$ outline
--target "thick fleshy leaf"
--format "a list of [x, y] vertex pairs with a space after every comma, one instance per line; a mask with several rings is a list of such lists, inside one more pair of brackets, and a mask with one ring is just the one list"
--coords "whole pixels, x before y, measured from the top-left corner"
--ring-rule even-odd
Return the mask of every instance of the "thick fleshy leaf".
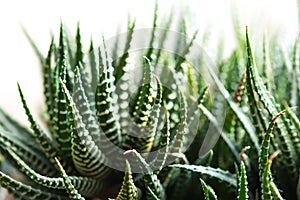
[[72, 184], [72, 183], [70, 179], [64, 170], [61, 164], [60, 164], [58, 159], [55, 159], [57, 163], [57, 165], [61, 173], [63, 180], [65, 189], [66, 189], [69, 195], [69, 198], [72, 200], [83, 200], [86, 199], [82, 197], [75, 188]]
[[18, 138], [11, 136], [14, 135], [10, 132], [5, 131], [0, 128], [0, 146], [1, 144], [0, 150], [1, 154], [5, 157], [9, 156], [7, 150], [9, 148], [15, 151], [18, 155], [23, 161], [31, 164], [32, 168], [39, 171], [42, 174], [46, 174], [50, 176], [54, 175], [58, 173], [47, 157], [46, 157], [44, 153], [37, 149], [32, 148], [31, 146], [26, 144], [26, 142], [22, 141], [21, 142]]
[[170, 167], [173, 167], [191, 171], [195, 173], [199, 173], [199, 174], [208, 176], [233, 187], [237, 187], [237, 184], [236, 179], [233, 174], [230, 173], [230, 172], [219, 169], [214, 168], [210, 167], [206, 167], [193, 165], [188, 165], [176, 164], [172, 164], [174, 165], [170, 165]]
[[[137, 163], [142, 172], [146, 174], [143, 174], [144, 186], [145, 187], [149, 187], [154, 194], [160, 199], [162, 200], [166, 199], [165, 192], [156, 174], [154, 174], [150, 166], [149, 165], [139, 153], [135, 150], [129, 150], [125, 152], [126, 156], [128, 154], [133, 154], [133, 155], [135, 159], [135, 163]], [[147, 191], [146, 194], [146, 199], [152, 199], [152, 195]]]
[[121, 141], [121, 134], [120, 125], [118, 120], [119, 116], [116, 110], [117, 107], [116, 102], [115, 87], [114, 83], [113, 68], [107, 51], [105, 42], [103, 37], [103, 48], [104, 53], [103, 68], [101, 71], [99, 68], [99, 81], [97, 86], [96, 95], [96, 107], [97, 111], [98, 123], [101, 128], [103, 132], [101, 139], [101, 147], [108, 155], [114, 153], [114, 149], [112, 145], [118, 146]]
[[[51, 163], [55, 164], [54, 156], [55, 157], [59, 157], [60, 159], [62, 158], [56, 147], [54, 146], [52, 141], [51, 140], [35, 121], [28, 107], [25, 99], [20, 86], [18, 83], [18, 86], [19, 92], [24, 109], [28, 118], [29, 123], [30, 122], [32, 130], [32, 135], [34, 136], [37, 143], [43, 151]], [[66, 166], [67, 166], [65, 161], [63, 161], [63, 165]], [[69, 166], [68, 168], [67, 168], [69, 172], [71, 170]]]
[[5, 188], [14, 196], [19, 199], [27, 199], [38, 200], [42, 199], [49, 200], [55, 200], [66, 199], [66, 196], [62, 196], [54, 193], [41, 190], [25, 184], [12, 178], [1, 171], [0, 172], [0, 185]]
[[202, 187], [204, 192], [205, 200], [217, 200], [217, 197], [213, 189], [208, 185], [203, 181], [205, 180], [200, 179]]
[[180, 90], [180, 100], [181, 104], [180, 113], [180, 119], [179, 126], [173, 139], [171, 142], [170, 147], [170, 153], [173, 154], [182, 153], [183, 141], [184, 137], [188, 130], [187, 127], [187, 106], [186, 101], [182, 92]]
[[165, 123], [163, 128], [162, 128], [159, 140], [158, 150], [155, 157], [151, 163], [151, 167], [159, 172], [160, 172], [165, 163], [169, 152], [170, 134], [170, 129], [169, 114], [166, 108], [165, 109]]
[[107, 162], [108, 162], [106, 157], [99, 148], [86, 128], [85, 124], [83, 123], [82, 116], [80, 115], [78, 110], [68, 90], [62, 81], [60, 81], [66, 97], [69, 108], [70, 117], [70, 121], [72, 125], [72, 133], [71, 137], [72, 137], [71, 141], [72, 145], [72, 158], [75, 166], [78, 171], [83, 175], [90, 177], [97, 178], [101, 178], [107, 174], [109, 170], [107, 167]]
[[268, 163], [270, 144], [271, 137], [273, 137], [272, 133], [276, 122], [281, 115], [287, 111], [285, 110], [283, 110], [283, 111], [279, 113], [275, 116], [274, 117], [270, 123], [268, 128], [264, 136], [261, 147], [259, 158], [259, 172], [261, 180], [263, 179], [263, 174], [265, 170], [267, 163]]
[[[156, 125], [155, 121], [159, 110], [160, 104], [154, 105], [155, 103], [155, 99], [153, 95], [155, 93], [155, 89], [153, 85], [153, 81], [152, 66], [149, 60], [144, 56], [145, 61], [144, 66], [144, 70], [143, 75], [142, 84], [136, 97], [136, 101], [134, 102], [132, 114], [133, 116], [133, 122], [131, 122], [130, 133], [125, 139], [125, 142], [123, 146], [126, 149], [131, 149], [133, 148], [140, 152], [146, 152], [150, 151], [153, 142], [153, 138], [155, 133]], [[161, 93], [161, 86], [159, 82], [157, 82], [158, 86], [157, 92]], [[157, 99], [161, 101], [161, 94], [157, 94]], [[155, 105], [157, 108], [154, 108]]]
[[[8, 150], [9, 155], [14, 159], [14, 160], [17, 164], [19, 169], [30, 179], [42, 186], [49, 188], [56, 189], [64, 189], [64, 182], [63, 178], [55, 178], [47, 176], [42, 175], [38, 173], [31, 168], [13, 151], [9, 149]], [[87, 197], [91, 197], [96, 196], [103, 187], [103, 182], [98, 180], [88, 178], [84, 177], [69, 176], [69, 179], [72, 184], [76, 190], [77, 190], [83, 195]]]
[[126, 168], [124, 177], [122, 185], [119, 193], [117, 197], [116, 196], [116, 200], [137, 200], [138, 198], [137, 188], [136, 187], [133, 181], [133, 179], [129, 162], [126, 159]]
[[248, 192], [248, 184], [246, 171], [245, 166], [243, 162], [241, 162], [240, 167], [239, 181], [238, 192], [238, 200], [245, 200], [249, 199]]

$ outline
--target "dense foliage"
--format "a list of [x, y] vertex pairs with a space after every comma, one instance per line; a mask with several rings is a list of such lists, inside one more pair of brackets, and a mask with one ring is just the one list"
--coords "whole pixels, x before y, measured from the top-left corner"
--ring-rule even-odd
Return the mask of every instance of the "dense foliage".
[[[214, 84], [209, 86], [203, 75], [207, 73], [203, 54], [198, 54], [188, 57], [197, 34], [188, 39], [185, 23], [180, 20], [179, 27], [180, 36], [174, 43], [174, 55], [164, 51], [164, 41], [168, 40], [167, 31], [171, 21], [161, 26], [165, 28], [157, 38], [157, 4], [156, 6], [153, 25], [149, 40], [149, 48], [138, 51], [133, 64], [131, 58], [133, 53], [130, 48], [135, 32], [135, 21], [129, 21], [125, 44], [117, 41], [111, 50], [107, 47], [105, 39], [99, 48], [95, 48], [92, 40], [87, 55], [83, 54], [79, 24], [75, 39], [65, 31], [64, 25], [61, 23], [58, 43], [52, 38], [48, 53], [45, 57], [26, 33], [40, 60], [43, 80], [45, 103], [45, 111], [42, 116], [47, 128], [44, 130], [37, 122], [28, 106], [20, 84], [18, 87], [21, 100], [30, 125], [30, 129], [22, 126], [4, 111], [0, 109], [0, 149], [2, 157], [2, 166], [6, 166], [0, 172], [0, 185], [5, 188], [17, 199], [105, 199], [109, 198], [122, 199], [250, 199], [299, 199], [300, 133], [299, 110], [293, 108], [300, 102], [300, 80], [299, 39], [289, 51], [269, 47], [266, 38], [256, 65], [247, 29], [245, 40], [239, 32], [239, 43], [229, 58], [217, 60], [218, 74], [210, 71]], [[130, 65], [143, 66], [141, 75], [136, 81], [141, 87], [132, 88]], [[201, 149], [204, 142], [216, 142], [212, 149]], [[205, 138], [209, 130], [213, 130], [219, 139]], [[137, 173], [137, 168], [144, 173]], [[192, 66], [195, 62], [200, 66]], [[116, 52], [122, 52], [120, 57]], [[196, 120], [197, 126], [192, 125]]]

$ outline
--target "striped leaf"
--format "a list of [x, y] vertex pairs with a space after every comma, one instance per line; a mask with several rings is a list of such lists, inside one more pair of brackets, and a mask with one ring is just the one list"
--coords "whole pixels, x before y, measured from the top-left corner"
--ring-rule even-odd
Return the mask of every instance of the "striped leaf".
[[12, 178], [1, 171], [0, 172], [0, 185], [5, 188], [14, 196], [19, 199], [27, 199], [38, 200], [42, 199], [49, 200], [55, 200], [66, 199], [66, 196], [57, 195], [52, 192], [43, 191], [41, 190], [25, 184]]
[[155, 157], [151, 163], [151, 168], [157, 170], [157, 172], [160, 172], [164, 165], [166, 161], [168, 153], [169, 153], [170, 135], [170, 128], [169, 113], [165, 106], [165, 123], [163, 128], [162, 128], [160, 136], [159, 141], [158, 149]]
[[255, 133], [255, 130], [251, 121], [248, 117], [238, 105], [232, 98], [230, 94], [226, 89], [216, 74], [209, 67], [209, 72], [216, 85], [217, 89], [218, 89], [228, 105], [230, 109], [234, 114], [237, 118], [240, 123], [245, 130], [247, 134], [255, 148], [258, 154], [259, 150], [259, 144], [258, 139]]
[[119, 193], [117, 197], [116, 196], [116, 200], [137, 200], [138, 198], [137, 188], [136, 187], [133, 181], [133, 179], [129, 162], [126, 159], [126, 166], [125, 173], [122, 185]]
[[180, 90], [180, 100], [181, 104], [180, 111], [180, 120], [178, 130], [177, 128], [176, 133], [170, 145], [170, 153], [173, 154], [182, 153], [183, 142], [184, 136], [187, 132], [188, 131], [187, 128], [187, 106], [186, 101], [182, 92]]
[[[160, 106], [160, 103], [154, 105], [155, 101], [153, 94], [155, 93], [155, 89], [153, 85], [153, 80], [152, 67], [150, 61], [144, 56], [145, 61], [144, 65], [144, 69], [141, 88], [140, 86], [139, 91], [136, 97], [136, 101], [134, 102], [132, 114], [133, 116], [133, 122], [131, 122], [130, 135], [126, 136], [124, 145], [122, 146], [126, 149], [131, 149], [133, 148], [141, 152], [147, 152], [151, 149], [153, 141], [154, 133], [156, 129], [157, 122], [155, 122]], [[157, 93], [157, 100], [161, 102], [161, 94], [162, 90], [159, 82], [157, 82], [158, 88]], [[137, 143], [137, 137], [139, 141]]]
[[55, 159], [57, 163], [58, 168], [61, 173], [62, 179], [63, 177], [64, 186], [67, 191], [69, 195], [69, 198], [72, 200], [82, 200], [86, 199], [82, 197], [74, 187], [72, 184], [70, 179], [64, 170], [61, 164], [60, 164], [58, 159]]
[[[63, 89], [61, 85], [58, 85], [57, 92], [55, 96], [55, 106], [53, 109], [53, 115], [54, 113], [53, 120], [53, 134], [54, 138], [57, 143], [59, 148], [61, 151], [65, 156], [65, 160], [67, 161], [68, 165], [72, 166], [73, 165], [71, 153], [71, 127], [70, 120], [68, 114], [68, 107], [66, 97], [65, 97]], [[68, 173], [69, 171], [68, 170], [66, 169]]]
[[96, 95], [96, 107], [97, 111], [98, 123], [103, 132], [101, 139], [101, 149], [102, 149], [109, 154], [115, 153], [110, 151], [115, 148], [112, 148], [112, 144], [118, 146], [121, 141], [121, 134], [120, 125], [118, 119], [118, 114], [115, 109], [116, 109], [115, 100], [116, 102], [114, 79], [113, 72], [113, 68], [110, 61], [106, 47], [105, 42], [103, 37], [104, 55], [103, 70], [99, 70], [99, 81], [97, 86]]
[[[7, 149], [7, 150], [9, 154], [14, 160], [17, 164], [19, 169], [30, 179], [42, 186], [49, 188], [56, 189], [54, 190], [64, 189], [64, 182], [63, 178], [57, 178], [49, 177], [48, 175], [46, 176], [40, 174], [35, 171], [22, 160], [15, 152], [10, 149]], [[70, 176], [69, 179], [72, 184], [76, 190], [77, 190], [83, 195], [87, 197], [92, 197], [97, 195], [103, 186], [103, 182], [98, 180], [82, 177]]]
[[48, 51], [48, 54], [43, 65], [42, 72], [43, 78], [44, 94], [47, 111], [49, 115], [49, 120], [51, 125], [53, 125], [53, 121], [54, 115], [53, 110], [55, 107], [54, 93], [53, 82], [53, 76], [52, 61], [54, 44], [53, 37]]
[[83, 69], [79, 66], [75, 66], [74, 74], [74, 78], [75, 82], [74, 83], [75, 86], [72, 98], [76, 106], [84, 124], [89, 133], [92, 137], [96, 144], [100, 145], [100, 133], [99, 135], [100, 130], [98, 124], [98, 122], [94, 105], [90, 102], [89, 95], [90, 95], [87, 90], [91, 90], [89, 89], [91, 88], [87, 89], [83, 86], [85, 86], [84, 82], [87, 83], [87, 80], [83, 77], [84, 75], [82, 71]]
[[163, 89], [160, 80], [155, 75], [157, 86], [155, 90], [156, 94], [153, 106], [149, 115], [149, 117], [147, 125], [140, 128], [135, 126], [135, 130], [137, 130], [141, 133], [138, 133], [140, 138], [139, 139], [139, 149], [143, 152], [148, 152], [152, 149], [156, 134], [157, 134], [157, 129], [160, 122], [160, 110], [162, 102], [162, 97]]
[[70, 118], [70, 121], [72, 125], [71, 144], [72, 142], [72, 157], [74, 164], [76, 168], [80, 173], [80, 174], [98, 179], [102, 177], [108, 173], [107, 162], [108, 162], [106, 157], [98, 147], [93, 140], [87, 129], [77, 108], [68, 90], [62, 81], [60, 79], [60, 84], [62, 87], [66, 97], [67, 101]]
[[15, 151], [18, 155], [24, 162], [31, 163], [32, 168], [38, 171], [42, 174], [46, 174], [50, 176], [55, 175], [58, 173], [57, 171], [51, 163], [44, 154], [44, 153], [31, 147], [31, 146], [26, 145], [26, 142], [20, 141], [14, 137], [12, 137], [13, 134], [4, 130], [0, 129], [0, 145], [1, 143], [0, 151], [2, 155], [6, 157], [9, 156], [7, 149], [11, 149]]
[[[18, 88], [22, 103], [26, 114], [31, 125], [32, 133], [32, 134], [35, 138], [37, 143], [43, 151], [51, 163], [55, 164], [54, 156], [55, 157], [59, 157], [61, 160], [62, 158], [57, 149], [53, 144], [51, 140], [35, 121], [28, 107], [25, 99], [20, 86], [18, 83]], [[62, 162], [64, 166], [67, 166], [67, 163], [64, 161]], [[69, 171], [71, 171], [70, 166], [66, 168]]]
[[[132, 154], [134, 157], [135, 161], [138, 165], [142, 172], [146, 174], [143, 174], [144, 186], [145, 188], [149, 187], [154, 194], [160, 199], [162, 200], [166, 199], [165, 192], [156, 174], [155, 175], [149, 165], [139, 153], [135, 150], [129, 150], [125, 152], [126, 156], [128, 154]], [[152, 199], [152, 195], [150, 194], [148, 190], [147, 189], [146, 195], [146, 199]]]
[[0, 108], [0, 128], [7, 132], [9, 132], [9, 137], [13, 137], [14, 140], [23, 141], [21, 142], [32, 148], [36, 150], [40, 149], [36, 143], [35, 139], [30, 130], [29, 130], [22, 125], [16, 121], [11, 117], [5, 111]]

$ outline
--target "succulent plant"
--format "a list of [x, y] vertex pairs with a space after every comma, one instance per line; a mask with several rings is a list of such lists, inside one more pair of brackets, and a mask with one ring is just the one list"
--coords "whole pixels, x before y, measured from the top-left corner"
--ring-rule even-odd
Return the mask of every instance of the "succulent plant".
[[[256, 66], [247, 29], [245, 41], [240, 39], [238, 45], [229, 58], [217, 60], [218, 74], [208, 67], [204, 56], [193, 48], [197, 32], [189, 39], [184, 20], [179, 22], [179, 34], [174, 34], [172, 51], [166, 51], [166, 42], [170, 40], [169, 26], [171, 21], [165, 23], [165, 29], [159, 29], [157, 21], [158, 16], [156, 3], [152, 30], [135, 30], [135, 21], [129, 21], [126, 36], [119, 35], [114, 42], [103, 39], [102, 44], [95, 48], [92, 39], [88, 54], [83, 53], [80, 25], [78, 25], [75, 40], [65, 29], [61, 22], [58, 43], [52, 38], [48, 53], [45, 57], [25, 31], [39, 58], [42, 70], [45, 107], [42, 118], [46, 126], [40, 126], [28, 106], [26, 100], [26, 94], [18, 83], [19, 94], [30, 125], [30, 129], [21, 125], [1, 109], [0, 114], [0, 151], [2, 155], [0, 177], [0, 185], [5, 188], [17, 199], [101, 199], [114, 198], [119, 200], [126, 199], [240, 199], [296, 199], [299, 194], [300, 124], [298, 110], [292, 109], [300, 101], [299, 41], [297, 40], [291, 52], [269, 48], [265, 39], [263, 46], [263, 56]], [[150, 36], [147, 48], [137, 51], [132, 48], [134, 37], [139, 32]], [[208, 85], [205, 76], [211, 76], [214, 84]], [[276, 55], [278, 62], [270, 62], [272, 56]]]

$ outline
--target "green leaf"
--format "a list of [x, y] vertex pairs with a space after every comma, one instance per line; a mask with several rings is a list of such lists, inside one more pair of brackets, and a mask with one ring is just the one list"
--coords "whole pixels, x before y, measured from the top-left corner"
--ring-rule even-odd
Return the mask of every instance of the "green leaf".
[[161, 131], [159, 141], [158, 150], [155, 157], [151, 163], [151, 167], [159, 172], [160, 172], [164, 165], [166, 161], [168, 153], [169, 153], [170, 135], [170, 126], [169, 113], [164, 104], [165, 116], [165, 121], [164, 126]]
[[210, 186], [205, 183], [203, 179], [200, 179], [204, 194], [205, 198], [205, 200], [217, 200], [217, 197], [214, 191]]
[[79, 21], [77, 25], [76, 40], [76, 51], [75, 58], [76, 62], [75, 60], [75, 65], [78, 65], [79, 63], [83, 64], [84, 54], [82, 50], [81, 35], [80, 30], [80, 26]]
[[128, 22], [128, 26], [127, 31], [126, 40], [123, 52], [121, 57], [119, 58], [113, 57], [113, 59], [117, 59], [117, 61], [114, 66], [114, 72], [115, 82], [113, 83], [117, 84], [120, 79], [124, 74], [125, 73], [124, 68], [125, 68], [127, 64], [127, 60], [129, 56], [129, 51], [131, 44], [133, 36], [135, 25], [135, 21], [134, 19], [132, 23], [129, 19]]
[[[58, 71], [57, 83], [59, 82], [59, 78], [61, 78], [63, 80], [67, 87], [69, 91], [73, 91], [73, 83], [71, 79], [71, 76], [69, 68], [70, 68], [70, 63], [72, 66], [72, 63], [68, 62], [68, 58], [73, 54], [71, 52], [70, 56], [68, 53], [69, 43], [67, 40], [67, 37], [66, 37], [64, 25], [63, 26], [62, 21], [60, 27], [60, 32], [59, 41], [56, 59], [56, 66]], [[57, 86], [58, 88], [58, 83]]]
[[0, 108], [0, 127], [6, 131], [9, 132], [9, 137], [14, 137], [15, 140], [21, 141], [28, 146], [29, 146], [36, 149], [36, 150], [39, 149], [36, 144], [35, 139], [30, 130], [29, 130], [12, 118], [13, 117], [8, 116], [10, 115]]
[[147, 187], [147, 191], [148, 191], [151, 197], [151, 200], [159, 200], [159, 199], [150, 188], [151, 187]]
[[272, 178], [271, 167], [273, 159], [281, 152], [278, 151], [274, 153], [273, 153], [268, 160], [267, 164], [265, 167], [263, 175], [262, 183], [261, 188], [262, 186], [262, 198], [263, 200], [270, 199], [282, 200], [284, 198], [282, 198], [280, 193]]
[[160, 58], [162, 54], [162, 52], [165, 48], [164, 45], [167, 40], [168, 33], [170, 29], [171, 24], [172, 26], [172, 22], [174, 19], [174, 10], [173, 8], [170, 14], [167, 18], [168, 19], [163, 27], [163, 29], [159, 29], [159, 37], [158, 46], [156, 51], [154, 64], [154, 68], [156, 68], [158, 65]]
[[91, 38], [89, 50], [89, 57], [88, 55], [89, 60], [89, 64], [91, 69], [90, 68], [91, 78], [91, 91], [94, 92], [96, 91], [98, 81], [99, 71], [97, 64], [96, 54], [92, 38]]
[[95, 143], [82, 120], [82, 116], [80, 115], [78, 110], [68, 90], [61, 79], [60, 82], [66, 97], [69, 111], [70, 115], [70, 121], [72, 125], [72, 133], [71, 137], [72, 137], [71, 141], [72, 145], [72, 158], [75, 166], [78, 171], [83, 175], [88, 176], [86, 177], [101, 178], [107, 174], [108, 170], [107, 163], [108, 162], [106, 157], [98, 147]]
[[242, 110], [238, 105], [232, 98], [230, 94], [226, 89], [218, 77], [212, 69], [208, 68], [210, 74], [215, 83], [217, 88], [220, 92], [221, 94], [224, 98], [232, 112], [234, 113], [249, 137], [257, 152], [259, 152], [259, 146], [258, 139], [255, 133], [254, 128], [252, 124], [250, 119], [248, 117]]
[[[18, 88], [19, 92], [22, 102], [24, 109], [28, 118], [29, 123], [30, 121], [32, 131], [32, 135], [34, 136], [37, 143], [43, 151], [51, 163], [55, 164], [55, 162], [54, 157], [58, 157], [61, 158], [61, 156], [54, 145], [51, 143], [53, 143], [49, 137], [44, 133], [40, 127], [36, 122], [33, 117], [28, 107], [25, 99], [20, 86], [18, 83]], [[63, 165], [66, 166], [66, 162], [64, 161], [63, 160]], [[71, 171], [70, 167], [67, 167], [68, 171]]]
[[181, 104], [180, 111], [180, 119], [179, 126], [176, 131], [176, 133], [170, 145], [170, 153], [173, 154], [182, 153], [183, 144], [184, 136], [187, 132], [188, 131], [187, 128], [187, 104], [183, 94], [181, 90], [180, 93], [180, 100]]
[[214, 168], [210, 167], [206, 167], [193, 165], [187, 165], [178, 164], [174, 164], [169, 166], [169, 167], [173, 167], [187, 170], [191, 171], [195, 173], [198, 173], [202, 175], [206, 175], [228, 185], [232, 186], [233, 187], [237, 187], [237, 184], [236, 179], [233, 174], [230, 173], [230, 172], [219, 169]]
[[54, 91], [55, 91], [53, 87], [53, 75], [52, 64], [52, 60], [54, 45], [54, 40], [52, 37], [51, 43], [49, 48], [47, 57], [46, 58], [42, 68], [43, 82], [44, 93], [45, 101], [47, 107], [47, 111], [49, 115], [50, 124], [53, 125], [53, 119], [54, 115], [53, 110], [55, 108]]
[[102, 130], [101, 137], [100, 136], [101, 142], [101, 148], [109, 155], [114, 153], [115, 148], [112, 146], [118, 146], [121, 141], [121, 134], [120, 125], [118, 119], [119, 116], [116, 110], [117, 109], [115, 91], [114, 79], [113, 72], [113, 68], [111, 64], [111, 60], [109, 59], [107, 50], [105, 42], [103, 36], [104, 55], [105, 59], [103, 63], [103, 70], [99, 70], [99, 81], [97, 86], [96, 95], [96, 107], [98, 120], [98, 124]]
[[176, 42], [175, 41], [176, 47], [174, 49], [176, 53], [174, 55], [174, 59], [176, 60], [178, 59], [180, 55], [179, 55], [181, 50], [186, 46], [188, 37], [187, 22], [186, 18], [182, 17], [181, 17], [177, 26], [178, 26], [178, 32], [181, 33], [177, 35]]
[[[277, 115], [281, 110], [280, 106], [279, 106], [274, 98], [266, 89], [259, 75], [253, 56], [249, 38], [248, 33], [248, 29], [246, 29], [246, 42], [248, 58], [247, 67], [247, 78], [250, 79], [248, 83], [252, 85], [253, 89], [257, 94], [259, 101], [267, 111], [270, 117]], [[282, 149], [282, 155], [284, 160], [283, 164], [286, 169], [290, 179], [295, 183], [296, 179], [297, 169], [296, 165], [295, 160], [299, 160], [295, 156], [295, 150], [291, 142], [289, 137], [288, 132], [291, 129], [286, 121], [285, 115], [280, 120], [280, 117], [277, 121], [278, 128], [277, 130], [278, 134], [276, 136], [280, 142], [280, 149]]]
[[19, 199], [26, 199], [39, 200], [41, 199], [50, 200], [58, 199], [56, 200], [64, 199], [67, 197], [59, 195], [53, 193], [53, 192], [44, 191], [40, 189], [30, 186], [14, 179], [7, 175], [1, 171], [0, 172], [0, 185], [5, 188], [14, 196]]
[[291, 106], [295, 106], [299, 105], [300, 89], [300, 82], [299, 78], [300, 72], [299, 67], [300, 69], [300, 55], [299, 57], [300, 49], [300, 38], [299, 35], [295, 42], [293, 50], [292, 65], [292, 71], [290, 71], [290, 81], [289, 79], [290, 85], [289, 98], [289, 102]]
[[69, 198], [72, 200], [82, 200], [86, 199], [82, 197], [74, 187], [72, 184], [71, 180], [70, 179], [66, 173], [62, 166], [57, 158], [55, 158], [55, 159], [57, 163], [57, 165], [61, 173], [64, 183], [65, 188], [67, 191], [69, 195]]
[[158, 0], [155, 0], [154, 14], [152, 28], [150, 39], [148, 47], [149, 47], [147, 53], [146, 51], [146, 56], [149, 60], [151, 63], [152, 59], [152, 54], [154, 49], [153, 46], [154, 48], [154, 43], [156, 35], [155, 36], [157, 27], [158, 10]]
[[[53, 135], [58, 147], [63, 154], [66, 162], [67, 162], [69, 166], [73, 166], [71, 144], [71, 129], [72, 131], [70, 120], [68, 114], [68, 107], [66, 98], [63, 89], [61, 85], [58, 85], [57, 93], [56, 93], [54, 97], [55, 99], [55, 106], [53, 109]], [[66, 169], [69, 174], [70, 170], [66, 168]]]
[[100, 129], [98, 125], [98, 122], [94, 103], [91, 103], [89, 98], [89, 92], [91, 88], [87, 88], [84, 86], [88, 83], [82, 68], [81, 64], [78, 65], [80, 66], [75, 66], [74, 75], [74, 80], [75, 80], [74, 84], [75, 86], [72, 98], [76, 106], [84, 124], [89, 133], [92, 137], [95, 142], [96, 143], [100, 145]]
[[242, 162], [241, 161], [240, 170], [239, 180], [238, 193], [238, 200], [245, 200], [249, 199], [248, 192], [248, 185], [247, 176], [244, 163]]
[[44, 153], [38, 149], [34, 148], [33, 147], [28, 145], [25, 141], [20, 141], [17, 137], [13, 137], [11, 132], [8, 132], [0, 128], [0, 150], [2, 155], [11, 162], [11, 161], [8, 157], [10, 156], [9, 155], [7, 151], [9, 148], [17, 152], [18, 156], [21, 157], [24, 162], [30, 163], [33, 168], [43, 174], [46, 174], [50, 176], [55, 175], [58, 173]]
[[259, 171], [260, 179], [262, 180], [265, 169], [268, 162], [270, 147], [269, 148], [271, 137], [273, 137], [272, 134], [275, 124], [277, 120], [286, 110], [283, 110], [283, 111], [279, 113], [275, 116], [274, 117], [270, 123], [268, 128], [264, 136], [261, 147], [259, 158]]
[[133, 181], [133, 179], [129, 162], [126, 159], [126, 168], [124, 177], [122, 185], [119, 193], [117, 197], [116, 196], [116, 200], [134, 200], [138, 199], [138, 196], [137, 189]]
[[[64, 189], [64, 182], [63, 178], [53, 178], [48, 176], [50, 175], [45, 176], [40, 174], [35, 171], [22, 160], [15, 152], [10, 149], [6, 149], [13, 160], [17, 163], [18, 169], [24, 173], [28, 178], [34, 181], [40, 185], [48, 188], [52, 188], [56, 190], [60, 189]], [[103, 187], [103, 182], [98, 180], [88, 178], [84, 177], [70, 176], [69, 179], [72, 184], [76, 190], [77, 189], [82, 195], [89, 197], [92, 197], [98, 194], [99, 194], [99, 189], [100, 191]]]
[[[126, 135], [125, 142], [122, 146], [126, 149], [131, 149], [133, 148], [141, 152], [150, 152], [152, 145], [157, 123], [155, 121], [157, 117], [160, 106], [160, 103], [155, 106], [155, 97], [152, 95], [155, 94], [155, 89], [153, 85], [153, 80], [152, 67], [150, 61], [144, 56], [144, 70], [142, 82], [142, 86], [139, 88], [139, 92], [136, 97], [133, 107], [132, 116], [133, 114], [133, 121], [130, 128], [130, 135]], [[159, 93], [162, 92], [160, 82], [157, 82], [158, 88], [157, 92]], [[161, 101], [161, 94], [157, 94], [157, 100]], [[148, 131], [148, 125], [150, 129]]]
[[[141, 172], [145, 173], [143, 176], [144, 183], [144, 187], [149, 187], [154, 194], [160, 199], [162, 200], [166, 199], [165, 191], [164, 190], [161, 184], [159, 179], [158, 179], [156, 174], [154, 174], [148, 163], [145, 160], [136, 150], [129, 150], [124, 153], [125, 155], [132, 154], [134, 154], [133, 155], [135, 159], [135, 163], [137, 163], [141, 170]], [[152, 199], [152, 195], [148, 192], [146, 192], [146, 199]]]
[[[188, 145], [184, 145], [187, 143], [192, 142], [192, 144], [188, 147], [189, 149], [189, 154], [194, 154], [194, 155], [198, 154], [200, 146], [201, 145], [199, 140], [195, 139], [196, 138], [201, 135], [199, 130], [198, 132], [198, 126], [194, 126], [201, 121], [198, 121], [200, 117], [196, 115], [199, 113], [199, 105], [203, 104], [206, 99], [207, 99], [208, 95], [208, 89], [210, 89], [206, 86], [198, 97], [199, 98], [195, 99], [191, 96], [192, 106], [190, 103], [187, 115], [187, 127], [189, 131], [188, 134], [184, 134], [184, 144], [182, 149], [184, 153], [185, 152]], [[200, 112], [199, 116], [202, 113]]]
[[275, 181], [271, 181], [270, 186], [271, 192], [274, 200], [283, 200], [285, 199], [281, 196], [280, 191], [277, 187], [275, 183], [273, 182]]
[[270, 166], [271, 168], [271, 163], [268, 162], [264, 169], [262, 180], [262, 200], [268, 200], [273, 199], [272, 196], [272, 195], [270, 187], [271, 180], [270, 179], [271, 175]]
[[138, 94], [138, 98], [133, 112], [133, 116], [136, 124], [140, 125], [141, 126], [146, 126], [148, 123], [151, 110], [154, 100], [152, 96], [151, 96], [153, 92], [153, 87], [152, 83], [153, 77], [152, 70], [153, 70], [149, 59], [145, 57], [144, 56], [145, 61], [143, 78], [140, 93]]

